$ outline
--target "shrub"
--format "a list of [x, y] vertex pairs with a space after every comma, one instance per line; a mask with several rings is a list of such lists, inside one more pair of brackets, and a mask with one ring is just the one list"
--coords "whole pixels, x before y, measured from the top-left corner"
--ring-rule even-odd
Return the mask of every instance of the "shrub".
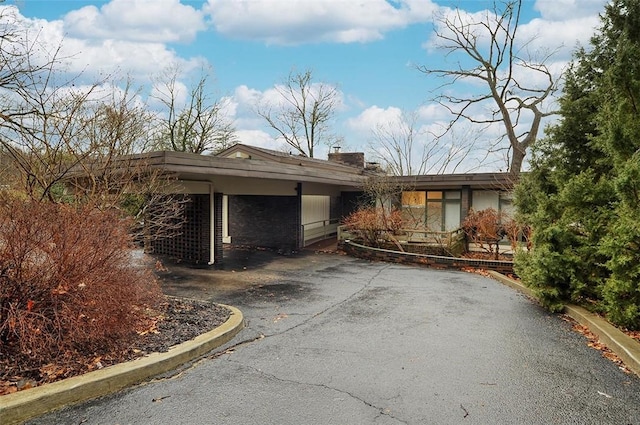
[[69, 357], [75, 352], [97, 353], [124, 348], [144, 323], [146, 307], [155, 307], [161, 296], [160, 289], [151, 272], [132, 265], [130, 238], [127, 234], [127, 223], [114, 212], [102, 212], [87, 208], [52, 203], [3, 198], [0, 202], [0, 357], [12, 358], [15, 363], [38, 364], [42, 365]]
[[462, 224], [462, 229], [468, 240], [478, 244], [479, 247], [492, 254], [497, 260], [499, 256], [499, 242], [505, 237], [510, 243], [512, 250], [516, 253], [521, 241], [526, 243], [528, 248], [530, 245], [531, 231], [530, 227], [519, 222], [503, 212], [499, 212], [492, 208], [477, 211], [471, 210]]
[[352, 213], [343, 220], [343, 224], [347, 227], [348, 231], [354, 234], [355, 238], [363, 241], [365, 245], [379, 247], [381, 241], [387, 240], [399, 231], [403, 226], [403, 221], [401, 213], [396, 208], [388, 212], [381, 208], [369, 207], [363, 207]]
[[499, 241], [504, 237], [506, 233], [502, 222], [504, 215], [492, 208], [476, 211], [471, 209], [462, 224], [462, 229], [469, 240], [477, 244], [482, 249], [493, 255], [495, 259], [499, 259]]

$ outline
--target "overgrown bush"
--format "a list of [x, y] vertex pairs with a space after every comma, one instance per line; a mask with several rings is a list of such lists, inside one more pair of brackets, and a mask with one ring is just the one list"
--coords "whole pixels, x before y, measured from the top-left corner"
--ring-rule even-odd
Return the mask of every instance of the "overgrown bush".
[[500, 241], [505, 238], [509, 241], [514, 252], [519, 247], [520, 239], [528, 241], [530, 235], [530, 231], [529, 227], [521, 224], [508, 215], [491, 208], [476, 211], [471, 209], [462, 224], [462, 229], [468, 240], [476, 244], [482, 249], [489, 253], [497, 260], [499, 256]]
[[495, 259], [499, 259], [499, 242], [506, 234], [505, 230], [502, 224], [504, 215], [492, 208], [475, 211], [471, 209], [462, 224], [462, 228], [468, 239], [477, 244], [480, 248], [493, 255]]
[[42, 365], [71, 359], [76, 352], [97, 353], [123, 349], [145, 322], [147, 308], [156, 306], [161, 298], [160, 289], [151, 272], [132, 265], [130, 237], [127, 233], [127, 224], [114, 212], [101, 212], [90, 208], [11, 198], [0, 199], [0, 358], [11, 358], [14, 365]]
[[354, 235], [356, 239], [363, 241], [365, 245], [378, 247], [383, 240], [395, 239], [393, 235], [397, 234], [403, 226], [403, 219], [400, 211], [396, 209], [390, 211], [386, 211], [381, 208], [371, 207], [363, 207], [352, 213], [343, 220], [343, 225], [346, 225], [348, 231]]

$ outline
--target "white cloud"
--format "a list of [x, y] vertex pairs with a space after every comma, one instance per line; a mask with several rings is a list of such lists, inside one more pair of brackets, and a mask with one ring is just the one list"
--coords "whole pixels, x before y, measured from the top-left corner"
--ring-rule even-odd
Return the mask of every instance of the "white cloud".
[[484, 47], [489, 46], [490, 38], [487, 32], [481, 30], [485, 27], [477, 24], [484, 22], [491, 22], [495, 20], [495, 15], [492, 11], [484, 10], [471, 13], [463, 9], [440, 8], [434, 18], [434, 31], [422, 46], [430, 53], [437, 52], [443, 46], [447, 47], [453, 44], [445, 38], [455, 39], [456, 35], [449, 28], [464, 28], [470, 32], [470, 38], [475, 37], [477, 46]]
[[226, 96], [219, 99], [220, 110], [220, 114], [228, 119], [232, 120], [236, 117], [238, 104], [232, 97]]
[[167, 102], [171, 102], [172, 98], [176, 109], [179, 110], [186, 106], [186, 104], [189, 94], [189, 89], [185, 83], [180, 81], [176, 81], [171, 91], [165, 81], [158, 81], [151, 87], [149, 97], [149, 104], [152, 108], [165, 109]]
[[451, 115], [448, 110], [441, 105], [437, 103], [429, 103], [418, 108], [417, 112], [417, 116], [419, 121], [448, 121], [451, 119]]
[[[251, 88], [245, 85], [239, 85], [234, 91], [232, 96], [225, 99], [233, 121], [238, 139], [243, 143], [275, 150], [288, 151], [292, 149], [281, 137], [276, 136], [263, 117], [259, 116], [256, 111], [258, 108], [271, 106], [277, 110], [283, 105], [288, 105], [283, 100], [282, 94], [277, 90], [275, 86], [263, 91]], [[327, 150], [326, 146], [318, 145], [315, 151], [316, 157], [323, 157]], [[337, 109], [341, 108], [342, 93], [338, 92], [338, 102]], [[312, 91], [318, 86], [314, 85], [310, 87]]]
[[279, 142], [273, 139], [269, 134], [262, 130], [258, 130], [254, 129], [252, 130], [240, 129], [236, 131], [236, 136], [240, 143], [270, 149], [278, 150], [282, 148], [282, 143]]
[[[0, 10], [9, 11], [15, 14], [17, 25], [27, 31], [30, 39], [35, 41], [37, 48], [30, 51], [31, 59], [43, 63], [51, 60], [55, 53], [60, 65], [56, 71], [73, 76], [82, 75], [82, 81], [100, 80], [110, 75], [116, 76], [126, 74], [144, 80], [169, 64], [179, 64], [182, 69], [189, 70], [200, 67], [207, 61], [200, 57], [183, 58], [160, 42], [133, 41], [124, 37], [110, 38], [107, 33], [99, 29], [89, 38], [76, 31], [70, 31], [65, 20], [56, 20], [32, 19], [21, 16], [15, 7], [0, 6]], [[121, 1], [115, 0], [102, 8]], [[9, 19], [2, 11], [4, 19]]]
[[[226, 115], [233, 120], [238, 135], [244, 135], [241, 139], [243, 143], [254, 144], [253, 142], [244, 139], [254, 138], [267, 144], [273, 142], [273, 138], [265, 131], [265, 120], [257, 115], [255, 112], [256, 105], [260, 102], [263, 97], [263, 93], [258, 90], [250, 88], [245, 85], [237, 86], [232, 95], [223, 99], [225, 107]], [[260, 146], [268, 147], [265, 144]]]
[[[256, 109], [261, 108], [272, 108], [276, 109], [289, 108], [294, 101], [290, 97], [284, 98], [290, 94], [288, 88], [278, 84], [264, 91], [253, 89], [245, 85], [238, 86], [234, 91], [233, 98], [237, 104], [237, 108], [243, 111], [250, 111], [255, 114]], [[324, 83], [312, 83], [307, 89], [307, 94], [317, 95], [321, 89], [325, 93], [331, 89], [336, 89], [336, 95], [334, 107], [336, 112], [344, 109], [344, 98], [343, 93], [334, 87]], [[296, 102], [301, 102], [300, 94], [296, 94]]]
[[198, 31], [206, 29], [203, 13], [190, 6], [180, 3], [180, 0], [113, 0], [99, 8], [92, 6], [86, 6], [68, 13], [64, 18], [64, 24], [69, 36], [78, 38], [101, 39], [114, 39], [155, 43], [180, 42], [188, 42], [194, 40]]
[[385, 125], [392, 122], [396, 122], [402, 117], [402, 110], [397, 107], [389, 107], [384, 109], [375, 105], [366, 109], [356, 117], [352, 118], [347, 121], [347, 126], [352, 130], [365, 135], [370, 135], [372, 131], [381, 125]]
[[245, 85], [241, 85], [235, 89], [233, 97], [239, 104], [244, 105], [253, 105], [257, 104], [262, 96], [262, 93], [258, 90], [250, 88]]
[[[521, 18], [516, 39], [516, 47], [527, 50], [530, 55], [542, 55], [553, 52], [555, 60], [568, 61], [577, 44], [587, 45], [599, 22], [598, 14], [603, 11], [606, 0], [538, 0], [535, 7], [541, 14], [542, 18], [536, 18], [526, 21]], [[454, 9], [442, 8], [435, 22], [435, 27], [438, 32], [447, 36], [452, 36], [444, 22], [453, 22], [457, 27], [483, 22], [494, 22], [495, 14], [489, 10], [484, 10], [470, 13], [462, 9]], [[477, 39], [477, 45], [481, 51], [488, 48], [490, 40], [489, 33], [481, 26], [474, 25], [470, 27]], [[448, 42], [441, 39], [434, 33], [422, 46], [431, 53], [438, 52], [439, 47]]]
[[114, 40], [109, 39], [93, 42], [65, 39], [65, 50], [72, 52], [70, 46], [75, 46], [75, 53], [74, 57], [75, 69], [71, 71], [80, 71], [88, 66], [92, 70], [110, 73], [129, 73], [141, 78], [147, 78], [156, 73], [169, 64], [179, 64], [185, 69], [193, 69], [202, 65], [205, 60], [201, 58], [182, 59], [164, 45], [159, 43], [144, 43]]
[[553, 21], [565, 21], [569, 19], [577, 19], [596, 16], [600, 13], [604, 11], [604, 7], [608, 0], [537, 0], [534, 6], [535, 9], [539, 11], [543, 19]]
[[575, 17], [561, 21], [550, 21], [542, 19], [535, 19], [520, 26], [519, 31], [519, 37], [523, 40], [532, 40], [528, 50], [540, 52], [554, 52], [554, 59], [570, 60], [573, 53], [577, 45], [587, 46], [599, 23], [599, 19], [597, 15]]
[[204, 9], [210, 16], [217, 31], [231, 38], [260, 40], [270, 44], [294, 45], [309, 42], [336, 42], [340, 43], [367, 42], [382, 39], [385, 33], [392, 30], [403, 28], [412, 23], [428, 21], [438, 6], [430, 0], [398, 0], [391, 3], [385, 0], [366, 0], [362, 1], [342, 0], [260, 0], [248, 1], [226, 0], [209, 0]]

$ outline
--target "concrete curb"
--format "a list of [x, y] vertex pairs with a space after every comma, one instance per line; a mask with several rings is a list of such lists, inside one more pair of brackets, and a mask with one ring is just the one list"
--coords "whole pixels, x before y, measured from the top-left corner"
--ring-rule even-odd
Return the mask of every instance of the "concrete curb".
[[626, 366], [640, 377], [640, 343], [635, 340], [624, 333], [599, 316], [594, 315], [587, 310], [581, 307], [572, 305], [567, 305], [564, 312], [584, 326], [588, 327], [596, 336], [624, 362]]
[[[591, 313], [587, 310], [581, 307], [573, 305], [566, 305], [563, 312], [582, 325], [586, 327], [599, 338], [599, 340], [617, 355], [631, 371], [640, 376], [640, 343], [627, 335], [601, 317]], [[533, 292], [527, 287], [516, 281], [496, 272], [488, 271], [489, 275], [502, 283], [515, 289], [533, 298], [537, 298]]]
[[231, 306], [223, 306], [231, 310], [231, 315], [225, 323], [213, 330], [176, 346], [163, 353], [153, 353], [147, 356], [60, 381], [6, 395], [0, 397], [0, 423], [5, 425], [16, 424], [58, 408], [106, 395], [146, 380], [153, 376], [168, 372], [205, 354], [229, 341], [244, 328], [244, 318], [239, 309]]

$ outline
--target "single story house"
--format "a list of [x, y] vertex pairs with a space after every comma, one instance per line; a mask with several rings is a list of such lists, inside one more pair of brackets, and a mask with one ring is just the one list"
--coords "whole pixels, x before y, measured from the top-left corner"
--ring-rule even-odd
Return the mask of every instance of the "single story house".
[[[148, 165], [161, 170], [175, 179], [167, 192], [190, 195], [184, 212], [186, 221], [179, 236], [155, 241], [153, 247], [155, 252], [195, 264], [224, 265], [223, 244], [269, 247], [284, 251], [295, 251], [315, 241], [335, 234], [339, 221], [357, 208], [365, 199], [363, 188], [367, 179], [381, 175], [377, 166], [365, 163], [364, 154], [356, 152], [331, 152], [327, 160], [314, 159], [237, 143], [215, 156], [166, 151], [145, 154]], [[509, 195], [512, 185], [508, 176], [500, 173], [467, 174], [391, 177], [402, 189], [401, 201], [403, 209], [423, 218], [416, 223], [443, 230], [457, 228], [470, 208], [480, 209], [491, 207], [504, 210], [511, 208]]]

